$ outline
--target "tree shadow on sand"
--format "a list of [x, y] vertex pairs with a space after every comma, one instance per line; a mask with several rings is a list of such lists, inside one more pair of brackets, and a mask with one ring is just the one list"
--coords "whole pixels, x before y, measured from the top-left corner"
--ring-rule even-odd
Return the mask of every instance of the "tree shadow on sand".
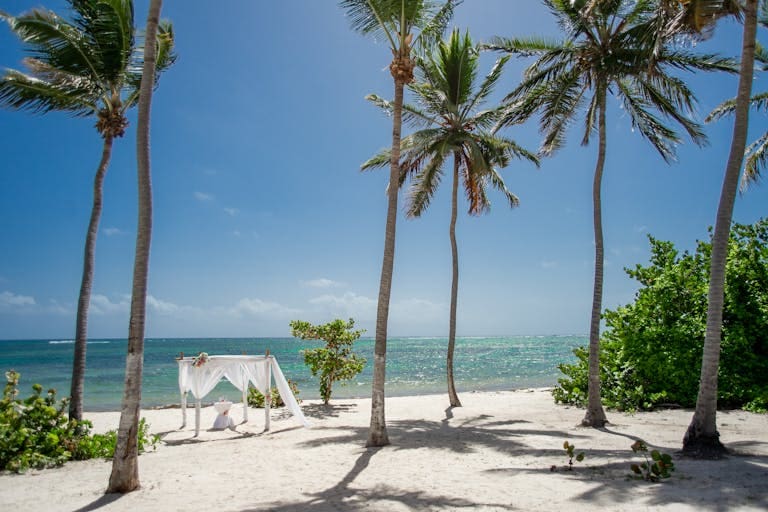
[[542, 460], [541, 466], [536, 468], [515, 466], [488, 470], [488, 473], [509, 472], [511, 476], [522, 472], [539, 475], [543, 478], [562, 478], [578, 480], [589, 486], [588, 490], [567, 498], [569, 502], [583, 502], [600, 507], [619, 508], [625, 505], [665, 508], [685, 505], [694, 509], [716, 512], [725, 512], [746, 507], [758, 510], [768, 510], [768, 455], [731, 455], [725, 459], [716, 461], [689, 459], [678, 455], [674, 456], [675, 470], [670, 478], [657, 483], [651, 483], [635, 478], [630, 469], [631, 463], [639, 463], [643, 460], [628, 448], [625, 450], [587, 450], [584, 465], [576, 465], [572, 471], [567, 469], [567, 461], [561, 449], [558, 454], [563, 462], [553, 475], [547, 460]]
[[410, 510], [463, 509], [472, 510], [482, 507], [492, 507], [499, 510], [515, 510], [510, 505], [482, 503], [465, 499], [429, 494], [422, 491], [407, 491], [383, 484], [370, 489], [353, 489], [349, 487], [355, 480], [369, 465], [371, 460], [381, 448], [369, 448], [362, 453], [348, 473], [335, 485], [320, 492], [307, 494], [306, 500], [278, 501], [243, 510], [240, 512], [254, 512], [267, 509], [273, 512], [312, 511], [329, 511], [352, 512], [363, 510], [372, 510], [396, 503]]
[[[456, 420], [453, 416], [451, 408], [447, 408], [445, 420], [390, 420], [387, 425], [388, 434], [392, 443], [389, 449], [398, 450], [420, 449], [426, 447], [458, 453], [472, 453], [479, 447], [487, 448], [509, 455], [531, 450], [523, 439], [532, 435], [571, 439], [583, 437], [577, 434], [560, 430], [534, 428], [530, 422], [522, 420], [493, 421], [493, 416], [482, 415]], [[314, 428], [320, 435], [301, 444], [308, 448], [312, 448], [334, 444], [365, 443], [368, 428], [360, 426], [339, 426], [327, 427], [319, 426]]]

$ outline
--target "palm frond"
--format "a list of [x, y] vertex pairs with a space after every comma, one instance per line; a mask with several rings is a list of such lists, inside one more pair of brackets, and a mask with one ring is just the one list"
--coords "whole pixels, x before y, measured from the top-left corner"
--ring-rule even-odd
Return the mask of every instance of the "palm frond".
[[[439, 186], [442, 176], [442, 169], [445, 159], [446, 152], [443, 144], [443, 148], [435, 148], [428, 161], [419, 172], [415, 173], [412, 179], [411, 185], [408, 192], [406, 204], [406, 215], [410, 218], [419, 217], [428, 207], [434, 194]], [[423, 159], [418, 160], [423, 162]]]
[[480, 43], [479, 48], [483, 50], [488, 50], [504, 52], [523, 57], [537, 56], [541, 56], [556, 50], [562, 46], [562, 43], [554, 40], [536, 37], [526, 38], [505, 38], [496, 36], [491, 38], [487, 43]]
[[755, 56], [755, 61], [763, 65], [758, 67], [762, 71], [768, 70], [768, 51], [763, 45], [756, 41]]
[[637, 128], [642, 136], [646, 138], [666, 162], [674, 161], [675, 157], [675, 145], [680, 142], [675, 132], [666, 126], [649, 111], [650, 105], [640, 94], [624, 81], [617, 82], [625, 110], [630, 116], [633, 128]]
[[591, 97], [585, 116], [584, 129], [584, 134], [580, 145], [585, 146], [589, 145], [591, 134], [598, 129], [597, 128], [596, 120], [598, 109], [598, 97], [596, 94]]
[[[404, 123], [417, 127], [430, 125], [438, 121], [428, 113], [423, 111], [412, 105], [408, 104], [402, 104], [402, 118]], [[386, 100], [375, 94], [369, 94], [364, 98], [382, 110], [390, 117], [394, 110], [394, 105], [391, 101]]]
[[98, 83], [100, 78], [98, 56], [94, 55], [86, 36], [71, 24], [51, 11], [35, 10], [18, 17], [5, 17], [11, 29], [28, 47], [31, 54], [34, 58], [51, 66], [68, 72], [74, 75], [89, 77], [94, 83]]
[[66, 86], [66, 81], [60, 86], [19, 72], [15, 70], [6, 70], [5, 74], [0, 80], [0, 105], [17, 110], [23, 110], [38, 114], [42, 114], [52, 111], [64, 111], [76, 116], [85, 116], [93, 114], [99, 109], [92, 102], [92, 95], [90, 89], [80, 90]]
[[391, 0], [341, 0], [338, 5], [344, 10], [352, 29], [364, 35], [369, 35], [378, 40], [386, 40], [392, 49], [399, 48], [398, 28], [397, 21], [400, 17], [398, 8], [403, 1]]
[[746, 191], [750, 185], [758, 182], [760, 177], [760, 172], [765, 166], [768, 159], [768, 131], [747, 147], [745, 151], [746, 162], [745, 163], [745, 169], [741, 181], [740, 188], [742, 192]]
[[543, 93], [542, 102], [540, 108], [541, 112], [540, 129], [545, 135], [541, 150], [544, 155], [551, 155], [561, 147], [564, 141], [566, 128], [572, 123], [588, 89], [581, 81], [581, 76], [577, 69], [572, 71], [551, 84], [551, 88]]
[[[729, 99], [717, 106], [704, 120], [708, 123], [714, 121], [726, 116], [734, 113], [736, 105], [736, 99]], [[750, 101], [752, 108], [764, 111], [768, 111], [768, 92], [760, 93], [753, 96]]]
[[510, 56], [504, 56], [496, 61], [490, 72], [487, 74], [475, 95], [467, 102], [465, 107], [462, 110], [462, 115], [467, 116], [473, 109], [482, 104], [491, 92], [501, 76], [504, 66], [510, 58]]
[[454, 10], [464, 0], [446, 0], [444, 4], [430, 15], [428, 20], [414, 41], [413, 46], [418, 53], [424, 55], [429, 54], [438, 43], [443, 36], [451, 19], [453, 18]]
[[[641, 78], [626, 80], [627, 84], [632, 83], [624, 89], [630, 91], [640, 93], [648, 104], [668, 118], [673, 119], [685, 129], [692, 141], [698, 145], [706, 144], [707, 139], [700, 125], [689, 118], [681, 110], [692, 112], [695, 99], [692, 93], [682, 81], [676, 78], [660, 75], [655, 75], [650, 80]], [[658, 89], [653, 83], [655, 80], [663, 89]]]
[[519, 206], [520, 202], [518, 197], [510, 191], [508, 189], [504, 181], [496, 169], [492, 169], [488, 176], [490, 181], [494, 188], [501, 192], [506, 198], [510, 208], [515, 208]]
[[658, 63], [686, 71], [697, 71], [738, 73], [739, 69], [738, 62], [731, 58], [725, 57], [715, 54], [698, 54], [681, 50], [677, 50], [663, 53], [658, 59]]
[[391, 154], [391, 148], [385, 148], [375, 155], [368, 160], [361, 164], [361, 171], [367, 171], [379, 168], [382, 168], [390, 164]]

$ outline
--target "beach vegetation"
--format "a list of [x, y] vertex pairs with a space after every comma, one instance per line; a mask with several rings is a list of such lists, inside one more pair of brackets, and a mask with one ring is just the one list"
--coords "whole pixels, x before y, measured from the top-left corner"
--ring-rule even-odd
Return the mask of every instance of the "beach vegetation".
[[586, 146], [597, 136], [598, 144], [592, 191], [595, 256], [593, 294], [590, 322], [586, 413], [582, 425], [601, 428], [607, 421], [601, 400], [600, 379], [600, 324], [602, 309], [604, 262], [603, 218], [601, 193], [607, 148], [606, 126], [608, 110], [607, 99], [611, 95], [622, 105], [621, 116], [627, 118], [635, 130], [668, 162], [675, 158], [675, 147], [682, 139], [670, 125], [679, 125], [696, 144], [703, 144], [707, 140], [700, 125], [690, 119], [696, 102], [693, 92], [678, 76], [680, 71], [716, 71], [733, 69], [732, 61], [712, 55], [700, 55], [674, 45], [674, 38], [649, 38], [648, 22], [655, 15], [655, 2], [574, 0], [544, 0], [566, 36], [561, 42], [540, 38], [493, 38], [484, 48], [537, 59], [524, 73], [523, 80], [506, 98], [510, 106], [508, 113], [500, 122], [501, 126], [517, 124], [539, 113], [541, 118], [540, 128], [545, 138], [540, 152], [548, 157], [564, 145], [570, 127], [583, 111], [584, 127], [581, 143]]
[[390, 169], [387, 193], [387, 209], [384, 238], [383, 256], [378, 299], [374, 351], [374, 364], [372, 384], [372, 400], [370, 426], [366, 446], [379, 447], [389, 444], [385, 416], [385, 381], [387, 333], [394, 260], [398, 196], [399, 186], [401, 132], [402, 128], [404, 88], [414, 80], [415, 54], [426, 52], [440, 39], [453, 15], [454, 7], [462, 0], [448, 0], [441, 2], [434, 0], [340, 0], [339, 5], [344, 11], [354, 31], [386, 43], [393, 57], [389, 66], [394, 85]]
[[672, 473], [675, 469], [674, 463], [670, 455], [656, 450], [649, 450], [645, 442], [641, 440], [637, 440], [631, 446], [632, 451], [642, 457], [643, 461], [639, 463], [631, 463], [630, 468], [636, 478], [651, 482], [658, 482], [664, 479], [670, 478]]
[[[248, 390], [247, 402], [250, 407], [259, 408], [264, 408], [266, 400], [264, 395], [259, 390], [252, 386], [250, 386]], [[270, 399], [271, 397], [270, 407], [275, 408], [283, 407], [286, 405], [277, 387], [273, 386], [270, 391]], [[302, 400], [298, 398], [299, 392], [298, 386], [296, 382], [288, 378], [287, 382], [290, 389], [299, 404]]]
[[[499, 172], [514, 158], [524, 158], [538, 165], [538, 158], [511, 140], [492, 133], [491, 129], [502, 115], [502, 107], [483, 108], [501, 75], [508, 56], [500, 58], [480, 83], [477, 79], [479, 54], [468, 33], [462, 36], [458, 29], [454, 29], [449, 38], [419, 60], [416, 82], [409, 85], [417, 101], [415, 105], [405, 104], [403, 108], [406, 122], [421, 129], [401, 140], [400, 186], [410, 181], [405, 208], [408, 218], [419, 218], [427, 209], [442, 180], [446, 162], [453, 158], [451, 174], [452, 184], [449, 236], [452, 255], [452, 271], [447, 360], [447, 375], [449, 402], [452, 407], [461, 406], [454, 382], [454, 360], [459, 270], [456, 228], [458, 205], [458, 192], [461, 187], [468, 202], [468, 214], [479, 215], [490, 210], [491, 205], [486, 190], [490, 186], [501, 192], [508, 205], [513, 208], [519, 205], [519, 199], [508, 190]], [[382, 167], [389, 163], [392, 151], [384, 150], [362, 165], [363, 170]], [[368, 99], [391, 115], [393, 103], [371, 94]]]
[[[77, 117], [96, 118], [96, 128], [103, 141], [101, 158], [95, 174], [91, 214], [86, 235], [82, 275], [76, 317], [75, 349], [69, 409], [69, 417], [80, 420], [82, 416], [86, 356], [88, 312], [94, 273], [96, 239], [103, 205], [103, 183], [111, 158], [113, 142], [124, 135], [128, 125], [126, 111], [138, 103], [145, 43], [136, 39], [133, 1], [81, 0], [68, 0], [72, 17], [67, 19], [47, 9], [37, 8], [15, 18], [0, 11], [0, 17], [23, 43], [30, 54], [24, 61], [26, 72], [8, 68], [0, 78], [0, 107], [43, 114], [55, 111], [65, 112]], [[157, 39], [157, 63], [158, 75], [174, 63], [172, 26], [163, 21]]]
[[354, 330], [355, 321], [351, 318], [347, 321], [338, 319], [322, 325], [313, 325], [306, 321], [294, 320], [290, 322], [292, 336], [304, 340], [321, 340], [325, 341], [325, 346], [313, 349], [307, 349], [302, 351], [305, 363], [309, 368], [313, 376], [319, 376], [320, 380], [319, 391], [324, 404], [328, 404], [331, 398], [334, 383], [347, 381], [352, 379], [363, 370], [366, 359], [353, 352], [353, 344], [362, 334], [365, 330]]
[[575, 445], [571, 444], [566, 440], [563, 445], [566, 455], [568, 458], [568, 469], [572, 471], [573, 470], [574, 460], [578, 462], [582, 462], [585, 457], [585, 453], [583, 452], [576, 453], [575, 449]]
[[[698, 242], [695, 251], [680, 253], [672, 243], [649, 236], [651, 254], [649, 263], [624, 270], [641, 285], [633, 303], [605, 312], [606, 331], [601, 342], [601, 377], [603, 385], [603, 402], [608, 407], [629, 411], [650, 409], [663, 406], [692, 407], [696, 404], [706, 327], [708, 281], [712, 242]], [[726, 271], [718, 398], [721, 407], [740, 407], [757, 412], [764, 412], [768, 403], [768, 219], [762, 219], [751, 225], [733, 224]], [[583, 405], [586, 399], [587, 371], [587, 350], [583, 347], [575, 350], [577, 362], [558, 366], [565, 376], [559, 379], [553, 394], [557, 402]]]
[[[55, 389], [49, 389], [43, 394], [43, 386], [36, 384], [32, 385], [33, 394], [24, 399], [18, 398], [20, 373], [13, 371], [5, 373], [6, 381], [0, 405], [0, 469], [15, 472], [59, 466], [70, 460], [85, 460], [95, 458], [113, 458], [118, 433], [114, 430], [103, 433], [91, 433], [92, 425], [89, 421], [70, 419], [65, 412], [68, 405], [68, 399], [57, 400]], [[160, 436], [150, 434], [147, 422], [142, 418], [139, 424], [137, 440], [139, 453], [155, 448]]]

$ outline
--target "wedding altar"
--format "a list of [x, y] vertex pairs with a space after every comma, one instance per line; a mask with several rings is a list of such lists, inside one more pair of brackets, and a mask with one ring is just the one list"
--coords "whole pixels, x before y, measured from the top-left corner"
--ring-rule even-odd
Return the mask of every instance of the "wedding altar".
[[244, 422], [248, 422], [248, 405], [247, 401], [249, 382], [265, 396], [265, 430], [270, 430], [270, 393], [272, 377], [283, 401], [295, 419], [305, 427], [311, 427], [310, 423], [304, 416], [274, 356], [268, 355], [210, 355], [203, 353], [197, 357], [181, 357], [176, 359], [179, 367], [179, 387], [181, 395], [181, 406], [183, 419], [182, 428], [186, 427], [187, 392], [191, 393], [195, 399], [195, 437], [199, 434], [201, 401], [222, 379], [226, 379], [242, 392]]

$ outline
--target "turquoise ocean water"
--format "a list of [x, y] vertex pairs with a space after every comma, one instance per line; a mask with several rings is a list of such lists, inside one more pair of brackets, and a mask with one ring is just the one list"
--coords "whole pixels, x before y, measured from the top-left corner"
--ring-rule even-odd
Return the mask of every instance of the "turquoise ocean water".
[[[575, 360], [571, 350], [587, 343], [586, 336], [508, 336], [457, 338], [455, 357], [456, 384], [459, 392], [498, 390], [554, 386], [559, 375], [557, 364]], [[188, 356], [204, 351], [212, 355], [237, 354], [261, 355], [268, 349], [277, 359], [286, 377], [298, 383], [301, 398], [318, 398], [317, 381], [304, 365], [300, 350], [322, 346], [316, 342], [299, 341], [292, 338], [222, 338], [190, 339], [153, 338], [145, 340], [144, 376], [142, 398], [142, 407], [156, 407], [179, 403], [178, 369], [174, 359], [181, 352]], [[392, 396], [445, 393], [445, 361], [447, 337], [404, 337], [388, 339], [386, 395]], [[66, 339], [47, 340], [0, 340], [0, 369], [3, 373], [11, 369], [21, 372], [20, 397], [31, 395], [31, 385], [39, 382], [45, 389], [56, 388], [59, 399], [69, 394], [74, 342]], [[123, 339], [101, 339], [88, 342], [84, 404], [87, 411], [119, 410], [123, 387], [127, 341]], [[355, 343], [355, 350], [368, 359], [365, 369], [355, 380], [345, 385], [334, 385], [333, 396], [339, 398], [370, 397], [374, 339], [364, 338]], [[237, 402], [239, 392], [224, 380], [206, 398], [206, 402], [225, 397]]]

